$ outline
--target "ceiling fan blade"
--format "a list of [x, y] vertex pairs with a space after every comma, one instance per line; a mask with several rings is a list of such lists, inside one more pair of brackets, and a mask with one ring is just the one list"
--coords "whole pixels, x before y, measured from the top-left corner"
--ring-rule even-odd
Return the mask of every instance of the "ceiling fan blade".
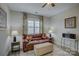
[[47, 4], [46, 2], [42, 7], [42, 8], [46, 6]]
[[51, 6], [54, 7], [56, 5], [53, 3], [51, 3]]

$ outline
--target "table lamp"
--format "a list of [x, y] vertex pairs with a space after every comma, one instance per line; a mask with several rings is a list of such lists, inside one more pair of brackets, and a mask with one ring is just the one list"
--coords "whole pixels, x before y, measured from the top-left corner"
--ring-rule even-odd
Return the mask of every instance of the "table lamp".
[[18, 35], [18, 31], [12, 31], [13, 41], [16, 42], [16, 35]]
[[49, 36], [51, 37], [52, 30], [49, 30]]
[[49, 37], [52, 37], [51, 33], [52, 34], [54, 30], [54, 29], [55, 28], [51, 27], [48, 32], [49, 33]]

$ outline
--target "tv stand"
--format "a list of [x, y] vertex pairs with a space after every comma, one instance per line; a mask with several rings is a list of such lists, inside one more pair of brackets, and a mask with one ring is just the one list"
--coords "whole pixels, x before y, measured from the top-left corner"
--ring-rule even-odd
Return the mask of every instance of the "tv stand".
[[[62, 40], [61, 38], [61, 48], [65, 50], [69, 50], [66, 52], [68, 52], [76, 56], [79, 56], [78, 49], [78, 39], [74, 39], [67, 38], [63, 38]], [[73, 40], [75, 41], [73, 42], [75, 42], [73, 46], [74, 46], [75, 51], [72, 51], [71, 46], [72, 39]], [[66, 46], [67, 44], [66, 40], [69, 40], [69, 47]], [[74, 52], [76, 53], [73, 53]]]

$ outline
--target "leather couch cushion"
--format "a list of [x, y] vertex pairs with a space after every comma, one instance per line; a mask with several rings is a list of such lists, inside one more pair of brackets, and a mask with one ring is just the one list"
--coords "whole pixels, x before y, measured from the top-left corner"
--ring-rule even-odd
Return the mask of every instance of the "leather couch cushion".
[[33, 38], [40, 37], [43, 35], [41, 34], [36, 34], [32, 36]]
[[35, 44], [39, 43], [48, 42], [49, 40], [50, 39], [46, 39], [44, 40], [37, 40], [31, 41], [27, 44]]

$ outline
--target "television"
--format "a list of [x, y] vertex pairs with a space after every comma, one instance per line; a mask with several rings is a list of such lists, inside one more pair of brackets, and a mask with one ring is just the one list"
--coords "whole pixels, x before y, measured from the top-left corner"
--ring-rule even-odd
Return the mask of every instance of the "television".
[[62, 36], [64, 38], [76, 39], [76, 34], [68, 33], [63, 33]]

